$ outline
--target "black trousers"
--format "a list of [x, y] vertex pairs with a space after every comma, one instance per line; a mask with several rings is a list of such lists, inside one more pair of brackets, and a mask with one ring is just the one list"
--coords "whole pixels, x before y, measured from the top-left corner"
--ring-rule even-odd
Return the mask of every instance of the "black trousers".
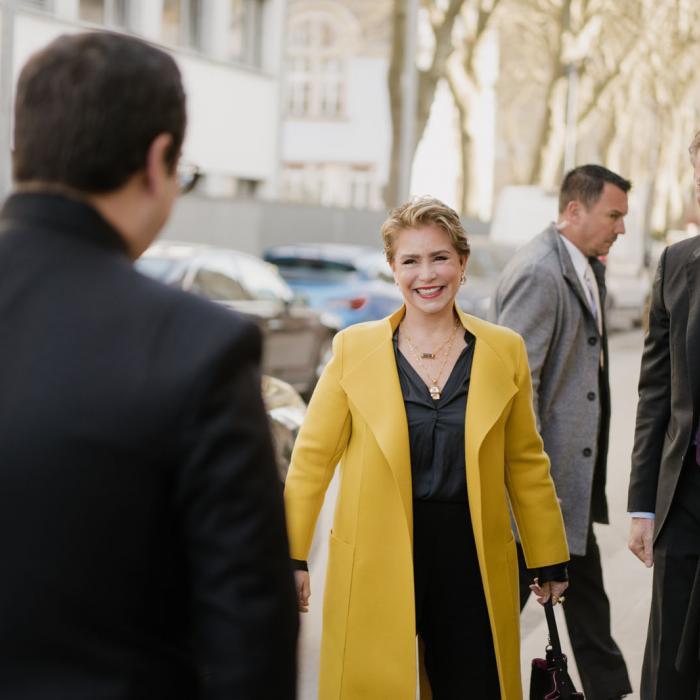
[[414, 505], [414, 569], [417, 633], [424, 645], [425, 664], [434, 700], [462, 700], [472, 698], [500, 700], [500, 690], [492, 636], [467, 504], [415, 500]]
[[640, 695], [642, 700], [664, 700], [671, 698], [694, 700], [700, 697], [700, 669], [698, 645], [700, 590], [700, 470], [693, 455], [686, 458], [668, 517], [655, 543], [652, 598], [649, 625], [642, 672]]
[[[603, 585], [600, 551], [591, 525], [588, 535], [586, 554], [582, 556], [572, 555], [568, 567], [570, 585], [563, 608], [571, 644], [586, 700], [607, 700], [632, 692], [626, 665], [620, 649], [611, 635], [610, 606]], [[518, 544], [518, 555], [520, 571], [520, 602], [522, 610], [530, 594], [529, 586], [534, 575], [526, 569], [522, 550]]]

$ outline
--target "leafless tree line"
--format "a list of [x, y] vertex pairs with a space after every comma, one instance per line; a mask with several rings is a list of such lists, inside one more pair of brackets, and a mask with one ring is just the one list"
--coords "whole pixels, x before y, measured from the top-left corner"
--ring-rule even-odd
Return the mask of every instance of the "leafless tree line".
[[[687, 141], [700, 124], [700, 4], [695, 0], [420, 0], [431, 31], [426, 60], [419, 67], [415, 149], [425, 131], [438, 84], [443, 80], [449, 86], [459, 117], [461, 179], [458, 196], [464, 214], [473, 214], [474, 142], [477, 137], [470, 116], [482, 95], [482, 78], [477, 61], [489, 33], [497, 32], [500, 56], [498, 83], [498, 135], [509, 165], [499, 184], [535, 184], [553, 190], [562, 175], [567, 130], [576, 134], [576, 161], [598, 161], [629, 176], [648, 192], [650, 226], [661, 229], [682, 218], [688, 187]], [[398, 138], [402, 103], [400, 66], [403, 60], [404, 0], [395, 0], [393, 50], [388, 83], [395, 135], [390, 182], [386, 192], [387, 204], [394, 204], [397, 196]], [[575, 110], [568, 103], [573, 88], [576, 95]]]

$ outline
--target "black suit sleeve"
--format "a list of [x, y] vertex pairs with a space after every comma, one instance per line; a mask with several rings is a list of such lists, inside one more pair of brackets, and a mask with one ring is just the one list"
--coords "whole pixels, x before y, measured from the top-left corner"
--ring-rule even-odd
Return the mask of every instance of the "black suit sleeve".
[[629, 491], [628, 511], [655, 512], [657, 487], [664, 439], [670, 416], [671, 376], [669, 334], [669, 313], [664, 301], [664, 280], [667, 255], [666, 249], [660, 259], [653, 286], [649, 318], [649, 330], [646, 337], [641, 365], [635, 435]]
[[229, 700], [233, 698], [295, 698], [296, 670], [295, 652], [298, 621], [284, 520], [281, 493], [261, 394], [258, 370], [260, 343], [258, 330], [247, 325], [237, 339], [222, 346], [207, 367], [207, 376], [201, 378], [191, 402], [193, 411], [182, 439], [181, 469], [176, 500], [180, 511], [192, 592], [192, 615], [197, 653], [203, 676], [201, 700]]

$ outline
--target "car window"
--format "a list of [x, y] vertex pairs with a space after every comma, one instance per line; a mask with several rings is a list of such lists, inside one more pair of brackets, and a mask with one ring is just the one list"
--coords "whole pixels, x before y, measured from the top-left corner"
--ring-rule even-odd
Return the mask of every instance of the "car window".
[[222, 272], [202, 267], [196, 271], [190, 290], [211, 300], [220, 301], [237, 301], [249, 298], [243, 287], [235, 278]]
[[350, 263], [325, 259], [298, 257], [275, 257], [273, 256], [266, 259], [281, 268], [287, 268], [302, 271], [325, 272], [356, 272], [356, 267]]
[[293, 293], [287, 284], [281, 277], [277, 270], [273, 266], [254, 258], [242, 257], [236, 260], [242, 283], [248, 291], [250, 295], [259, 300], [289, 302], [293, 299]]
[[357, 274], [357, 269], [352, 263], [340, 261], [299, 256], [283, 256], [267, 255], [266, 259], [277, 266], [283, 276], [287, 279], [320, 279], [333, 282], [344, 281]]

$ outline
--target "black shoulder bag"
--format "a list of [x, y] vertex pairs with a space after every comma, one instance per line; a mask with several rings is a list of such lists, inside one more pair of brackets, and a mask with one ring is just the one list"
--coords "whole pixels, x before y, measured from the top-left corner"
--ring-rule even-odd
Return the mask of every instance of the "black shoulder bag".
[[546, 648], [546, 658], [533, 658], [530, 685], [530, 700], [584, 700], [584, 693], [577, 692], [567, 671], [567, 658], [562, 652], [551, 598], [544, 606], [549, 634], [549, 643]]

